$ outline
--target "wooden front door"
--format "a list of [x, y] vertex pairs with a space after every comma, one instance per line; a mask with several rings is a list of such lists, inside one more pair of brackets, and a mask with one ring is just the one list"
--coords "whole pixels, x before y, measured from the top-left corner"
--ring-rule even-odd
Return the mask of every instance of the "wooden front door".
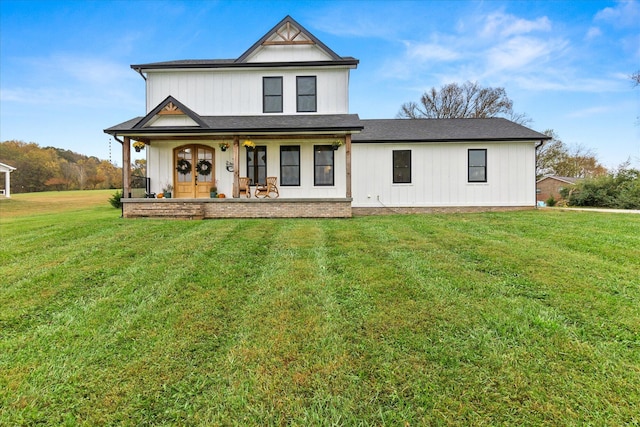
[[201, 145], [188, 145], [179, 147], [174, 150], [174, 180], [175, 184], [174, 193], [174, 197], [179, 198], [209, 198], [210, 188], [215, 185], [215, 164], [214, 149], [210, 147]]

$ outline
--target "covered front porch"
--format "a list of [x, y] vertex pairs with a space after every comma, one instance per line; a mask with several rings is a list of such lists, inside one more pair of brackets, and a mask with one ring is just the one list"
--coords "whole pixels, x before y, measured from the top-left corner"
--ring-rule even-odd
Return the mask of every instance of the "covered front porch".
[[[232, 117], [200, 117], [170, 96], [166, 101], [143, 118], [137, 118], [105, 130], [123, 145], [123, 217], [205, 218], [351, 217], [351, 134], [363, 130], [357, 115], [254, 116]], [[145, 197], [133, 197], [131, 185], [131, 147], [146, 149], [147, 185]], [[268, 182], [276, 184], [276, 191], [263, 193], [255, 190]], [[175, 123], [178, 118], [188, 118], [187, 125]], [[223, 198], [213, 198], [214, 192]]]

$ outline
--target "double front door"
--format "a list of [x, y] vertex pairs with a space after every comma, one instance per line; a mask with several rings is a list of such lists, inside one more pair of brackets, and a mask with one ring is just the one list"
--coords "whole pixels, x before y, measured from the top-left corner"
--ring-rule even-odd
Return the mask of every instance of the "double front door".
[[208, 198], [210, 193], [210, 188], [215, 185], [215, 153], [213, 148], [202, 145], [193, 144], [179, 147], [174, 150], [174, 197], [179, 198]]

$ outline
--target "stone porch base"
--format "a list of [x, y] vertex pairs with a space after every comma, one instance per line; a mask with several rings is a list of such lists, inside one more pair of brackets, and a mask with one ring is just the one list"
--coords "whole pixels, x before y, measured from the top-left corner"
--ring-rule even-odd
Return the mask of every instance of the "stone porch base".
[[166, 218], [189, 219], [232, 218], [348, 218], [352, 216], [351, 205], [351, 199], [344, 198], [326, 199], [268, 199], [242, 198], [234, 199], [230, 198], [220, 199], [166, 199], [122, 198], [122, 210], [124, 218]]

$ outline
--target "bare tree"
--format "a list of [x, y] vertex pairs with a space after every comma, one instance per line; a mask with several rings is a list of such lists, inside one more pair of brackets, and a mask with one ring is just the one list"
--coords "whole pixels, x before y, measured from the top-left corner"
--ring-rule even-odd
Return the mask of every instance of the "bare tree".
[[599, 176], [607, 173], [607, 169], [599, 163], [593, 151], [587, 147], [581, 144], [576, 144], [568, 146], [560, 140], [556, 132], [551, 129], [547, 129], [543, 133], [552, 138], [544, 142], [542, 146], [538, 149], [536, 159], [536, 175], [538, 179], [545, 175], [555, 175], [559, 176], [581, 178]]
[[634, 87], [639, 86], [640, 86], [640, 70], [638, 70], [630, 76], [630, 77], [634, 84]]
[[427, 118], [474, 118], [505, 117], [517, 123], [524, 124], [530, 121], [525, 114], [518, 114], [513, 112], [513, 103], [508, 97], [504, 88], [484, 88], [477, 83], [468, 81], [461, 85], [454, 83], [444, 85], [440, 89], [432, 88], [421, 96], [419, 104], [415, 102], [409, 102], [402, 105], [397, 117], [414, 119]]

